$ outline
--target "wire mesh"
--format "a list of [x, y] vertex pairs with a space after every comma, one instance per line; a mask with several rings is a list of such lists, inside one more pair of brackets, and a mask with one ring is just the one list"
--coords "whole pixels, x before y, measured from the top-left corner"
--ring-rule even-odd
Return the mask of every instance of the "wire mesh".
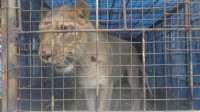
[[[18, 86], [17, 90], [18, 94], [17, 101], [17, 111], [89, 111], [92, 107], [96, 111], [101, 111], [101, 95], [105, 89], [112, 90], [112, 96], [104, 98], [104, 103], [109, 105], [109, 101], [111, 102], [110, 109], [104, 111], [187, 111], [200, 110], [200, 98], [199, 94], [200, 90], [200, 60], [199, 55], [200, 43], [199, 32], [200, 16], [200, 4], [199, 0], [114, 0], [84, 0], [89, 6], [90, 12], [89, 18], [86, 22], [91, 25], [93, 22], [93, 27], [85, 27], [80, 29], [80, 23], [85, 24], [85, 18], [77, 15], [77, 13], [87, 13], [87, 8], [78, 6], [73, 7], [74, 4], [83, 0], [17, 0], [17, 5], [16, 12], [18, 15], [16, 25], [18, 34], [17, 38], [17, 54], [19, 67], [17, 66], [19, 72], [17, 75]], [[74, 55], [72, 51], [67, 52], [70, 58], [76, 58], [76, 60], [69, 60], [63, 64], [70, 63], [74, 63], [75, 70], [67, 73], [63, 70], [68, 65], [60, 65], [54, 63], [58, 59], [62, 57], [62, 61], [66, 59], [66, 48], [70, 48], [70, 42], [76, 39], [78, 34], [81, 34], [82, 39], [85, 35], [93, 35], [88, 40], [81, 43], [75, 41], [74, 44], [92, 46], [92, 48], [82, 49]], [[114, 79], [119, 79], [115, 84], [102, 86], [101, 81], [110, 79], [111, 83]], [[132, 74], [134, 67], [140, 69], [138, 75], [135, 76], [127, 74]], [[50, 28], [44, 30], [38, 29], [41, 24], [45, 25], [50, 24]], [[71, 39], [63, 40], [66, 34], [71, 35], [77, 34]], [[50, 55], [43, 56], [44, 49], [49, 49]], [[130, 80], [138, 82], [139, 85], [131, 86]], [[92, 92], [95, 92], [95, 99], [88, 99]], [[140, 102], [140, 109], [134, 107], [136, 102]], [[131, 68], [131, 73], [124, 71], [124, 68]], [[90, 63], [79, 63], [89, 58]], [[97, 57], [110, 57], [109, 59], [101, 60]], [[106, 69], [103, 76], [99, 76], [100, 72]], [[55, 23], [62, 26], [60, 29], [54, 26]], [[58, 42], [58, 37], [60, 33], [62, 41]], [[112, 36], [120, 40], [111, 41]], [[84, 86], [79, 83], [87, 79]], [[65, 23], [74, 23], [70, 26], [65, 26]], [[48, 37], [44, 43], [42, 36]], [[63, 5], [68, 9], [59, 9]], [[75, 19], [68, 18], [69, 13]], [[89, 72], [88, 66], [95, 72]], [[57, 49], [59, 53], [54, 49], [60, 45], [61, 47]], [[47, 58], [46, 62], [42, 61], [42, 58]], [[136, 48], [137, 52], [133, 51], [131, 48]], [[136, 59], [139, 63], [133, 63]], [[120, 77], [114, 74], [122, 74]], [[97, 85], [89, 87], [93, 83]], [[113, 60], [116, 56], [118, 60]], [[57, 69], [62, 69], [59, 73]], [[133, 96], [139, 94], [137, 98]], [[57, 13], [61, 13], [58, 17]], [[113, 46], [109, 49], [109, 45]], [[59, 58], [55, 57], [59, 54]], [[131, 91], [139, 91], [135, 93]], [[43, 20], [48, 17], [46, 21]], [[52, 57], [51, 61], [49, 57]], [[123, 57], [129, 57], [124, 59]], [[90, 74], [95, 76], [94, 78]]]

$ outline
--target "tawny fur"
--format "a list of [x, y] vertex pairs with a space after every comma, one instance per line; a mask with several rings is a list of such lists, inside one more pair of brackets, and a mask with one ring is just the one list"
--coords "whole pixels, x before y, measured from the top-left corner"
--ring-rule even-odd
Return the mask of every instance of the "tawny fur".
[[[139, 61], [137, 55], [136, 56], [137, 51], [131, 43], [125, 40], [106, 34], [108, 33], [98, 32], [98, 37], [96, 32], [83, 32], [79, 31], [75, 32], [67, 32], [69, 31], [89, 29], [95, 29], [94, 25], [90, 22], [88, 22], [88, 18], [90, 10], [87, 4], [83, 2], [79, 2], [72, 6], [63, 6], [57, 9], [53, 12], [48, 12], [46, 16], [42, 20], [39, 26], [40, 30], [44, 31], [47, 30], [64, 30], [64, 32], [44, 33], [40, 35], [40, 41], [39, 54], [43, 62], [48, 63], [53, 63], [57, 72], [75, 72], [79, 78], [78, 77], [78, 81], [81, 87], [85, 88], [85, 96], [87, 100], [88, 110], [92, 111], [97, 110], [101, 111], [104, 110], [110, 110], [110, 101], [112, 97], [112, 90], [113, 86], [119, 79], [123, 77], [124, 71], [128, 71], [128, 79], [129, 83], [132, 88], [132, 94], [135, 99], [142, 99], [142, 91], [135, 89], [139, 87], [139, 78], [137, 77], [139, 73]], [[140, 110], [141, 102], [136, 100], [133, 105], [133, 110]], [[97, 108], [95, 110], [96, 104], [96, 95], [98, 95], [99, 101]], [[79, 9], [81, 10], [71, 10], [75, 8]], [[96, 90], [99, 91], [97, 94]], [[80, 9], [85, 8], [82, 10]]]

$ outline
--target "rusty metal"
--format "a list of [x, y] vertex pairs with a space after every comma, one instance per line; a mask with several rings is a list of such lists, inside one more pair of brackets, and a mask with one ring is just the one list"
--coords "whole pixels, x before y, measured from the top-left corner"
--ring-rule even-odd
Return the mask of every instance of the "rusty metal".
[[[95, 16], [96, 14], [95, 26], [96, 28], [94, 29], [97, 29], [99, 28], [99, 0], [96, 0], [96, 5]], [[95, 89], [96, 93], [96, 101], [100, 101], [99, 96], [100, 92], [99, 94], [100, 89], [99, 91], [100, 88], [98, 84], [98, 79], [99, 77], [96, 71], [95, 75], [96, 73], [96, 91]], [[98, 45], [99, 39], [99, 31], [97, 30], [96, 33], [96, 38], [95, 36], [96, 40], [96, 55], [98, 61], [99, 53], [99, 43]], [[96, 63], [95, 67], [96, 66], [95, 70], [96, 69], [97, 72], [98, 70], [98, 66], [100, 66]], [[95, 106], [95, 110], [99, 111], [97, 110], [98, 106], [98, 103], [96, 103]]]
[[[39, 33], [37, 34], [44, 33], [49, 33], [53, 32], [54, 33], [69, 32], [98, 32], [96, 31], [103, 32], [123, 32], [124, 30], [125, 29], [82, 29], [84, 30], [69, 31], [55, 30], [39, 31], [21, 31], [17, 30], [19, 31], [18, 33], [24, 34], [28, 34]], [[163, 28], [150, 28], [152, 29], [144, 28], [141, 29], [137, 28], [130, 28], [132, 29], [128, 29], [125, 31], [130, 32], [136, 31], [134, 32], [142, 31], [140, 32], [144, 31], [146, 32], [149, 31], [162, 31], [165, 29]], [[173, 30], [178, 31], [184, 31], [187, 29], [185, 28], [166, 28], [166, 30], [171, 31], [175, 31]], [[199, 31], [199, 28], [190, 28], [190, 30], [195, 31]]]
[[[2, 27], [3, 33], [2, 31], [3, 41], [3, 71], [6, 71], [4, 72], [3, 73], [3, 107], [2, 107], [4, 112], [13, 112], [17, 110], [17, 88], [18, 84], [17, 75], [17, 69], [11, 69], [14, 68], [17, 64], [17, 56], [16, 49], [17, 51], [15, 44], [16, 46], [16, 33], [14, 29], [15, 28], [16, 12], [15, 4], [16, 4], [15, 0], [2, 0], [2, 7], [3, 5], [2, 15], [3, 19], [2, 23]], [[12, 70], [9, 70], [10, 69]], [[10, 71], [7, 71], [8, 70]]]
[[[7, 88], [8, 86], [8, 77], [7, 72], [2, 72], [2, 110], [3, 112], [7, 112], [8, 108], [7, 105], [8, 107], [8, 100], [7, 102], [8, 97], [7, 93], [8, 94]], [[2, 50], [3, 54], [2, 52], [2, 60], [3, 58], [2, 62], [4, 66], [3, 67], [2, 71], [7, 71], [7, 51], [6, 49], [8, 46], [6, 38], [2, 38], [2, 44], [4, 47]], [[6, 29], [7, 29], [6, 21], [7, 17], [6, 19], [7, 15], [7, 9], [5, 9], [1, 11], [2, 13], [2, 18], [3, 16], [1, 24], [2, 31], [1, 35], [2, 33], [2, 37], [7, 37]], [[1, 5], [3, 6], [7, 6], [7, 1], [5, 0], [1, 0]]]
[[126, 17], [127, 19], [126, 12], [126, 1], [124, 0], [122, 1], [123, 7], [123, 23], [124, 25], [123, 30], [126, 31], [127, 29], [127, 22]]
[[[49, 11], [54, 12], [56, 9], [52, 1], [50, 4], [51, 9], [48, 10], [43, 7], [43, 0], [41, 2], [40, 10], [34, 9], [31, 3], [35, 0], [30, 0], [30, 9], [25, 9], [21, 8], [20, 3], [23, 0], [18, 0], [18, 3], [10, 2], [14, 0], [2, 0], [3, 7], [1, 8], [3, 17], [1, 31], [3, 39], [3, 87], [3, 94], [2, 99], [3, 112], [12, 112], [16, 111], [20, 112], [27, 111], [55, 111], [82, 112], [76, 106], [80, 104], [75, 103], [82, 100], [86, 101], [91, 99], [80, 99], [79, 92], [85, 88], [76, 85], [76, 78], [90, 78], [90, 76], [77, 76], [76, 71], [75, 70], [75, 75], [64, 75], [58, 76], [54, 72], [54, 64], [46, 65], [41, 62], [39, 65], [32, 63], [40, 62], [39, 57], [37, 50], [33, 51], [32, 46], [38, 46], [43, 44], [32, 42], [33, 35], [37, 35], [45, 33], [52, 33], [50, 45], [52, 51], [57, 43], [54, 42], [54, 33], [79, 32], [96, 32], [96, 56], [101, 55], [138, 55], [142, 64], [132, 65], [112, 65], [99, 65], [96, 63], [96, 72], [98, 67], [105, 67], [110, 66], [114, 67], [139, 66], [142, 68], [140, 75], [134, 78], [141, 78], [143, 96], [141, 99], [125, 98], [123, 97], [124, 90], [133, 89], [142, 89], [138, 87], [133, 88], [121, 85], [117, 87], [112, 87], [115, 89], [119, 89], [119, 97], [106, 100], [112, 100], [114, 105], [118, 103], [120, 110], [124, 104], [121, 102], [126, 102], [127, 106], [133, 105], [133, 100], [139, 101], [143, 101], [143, 112], [151, 112], [155, 111], [160, 112], [157, 106], [161, 101], [165, 109], [162, 111], [180, 112], [184, 112], [184, 110], [179, 111], [182, 102], [186, 102], [190, 107], [185, 110], [188, 112], [196, 112], [194, 102], [196, 101], [200, 101], [200, 98], [194, 98], [195, 94], [194, 89], [199, 89], [200, 82], [194, 81], [194, 77], [199, 77], [200, 75], [193, 73], [194, 67], [200, 66], [200, 62], [194, 63], [193, 60], [193, 54], [198, 54], [200, 50], [192, 47], [193, 41], [200, 42], [198, 37], [193, 36], [193, 32], [199, 32], [199, 24], [192, 26], [191, 20], [194, 15], [198, 17], [193, 21], [199, 21], [199, 13], [190, 13], [191, 4], [200, 3], [187, 0], [182, 2], [178, 0], [174, 1], [167, 0], [163, 0], [162, 9], [156, 9], [160, 6], [157, 6], [156, 1], [152, 1], [152, 10], [145, 6], [146, 0], [137, 1], [141, 3], [141, 7], [134, 7], [137, 3], [127, 0], [121, 0], [119, 8], [108, 8], [110, 1], [107, 0], [105, 8], [101, 8], [102, 4], [99, 0], [94, 0], [94, 6], [91, 10], [91, 15], [96, 16], [95, 20], [89, 20], [95, 23], [96, 28], [92, 29], [87, 29], [66, 31], [53, 29], [41, 31], [37, 29], [33, 30], [31, 25], [40, 23], [40, 20], [34, 20], [32, 14], [37, 11], [41, 17], [43, 15], [42, 11]], [[137, 47], [138, 52], [134, 54], [131, 49], [130, 53], [123, 53], [120, 49], [120, 53], [100, 53], [97, 47], [101, 44], [125, 44], [128, 42], [98, 42], [99, 39], [98, 34], [101, 32], [107, 32], [116, 35], [120, 38], [124, 38], [130, 41], [130, 43]], [[17, 34], [24, 35], [23, 40], [27, 39], [28, 41], [19, 42], [16, 46], [29, 46], [24, 48], [18, 48], [19, 52], [14, 51], [17, 47], [15, 46]], [[27, 57], [30, 64], [18, 66], [17, 57]], [[174, 60], [170, 57], [178, 57], [183, 54], [187, 59], [183, 62]], [[67, 78], [75, 78], [73, 85], [69, 87], [65, 85]], [[177, 110], [171, 111], [169, 107], [171, 105], [170, 102], [174, 102], [178, 104]], [[180, 90], [186, 90], [189, 94], [189, 98], [180, 96]], [[22, 102], [27, 102], [28, 106], [24, 109], [16, 106]], [[21, 15], [23, 13], [30, 14], [30, 17], [26, 22]], [[75, 108], [73, 107], [68, 110], [68, 101], [74, 101]], [[150, 87], [153, 93], [149, 92], [148, 83], [149, 78], [154, 83]], [[66, 91], [69, 91], [72, 90], [73, 97], [66, 98]], [[177, 97], [170, 97], [172, 90], [177, 90]], [[40, 69], [38, 73], [39, 75], [34, 76], [32, 72], [36, 68]], [[99, 96], [100, 85], [96, 85], [96, 95]], [[173, 86], [169, 83], [168, 80], [173, 81], [177, 81], [177, 85]], [[19, 84], [21, 80], [25, 80], [27, 85], [20, 86]], [[174, 48], [175, 45], [179, 46], [179, 44], [185, 44], [184, 48]], [[35, 91], [39, 91], [40, 95], [37, 95], [41, 98], [34, 98]], [[28, 30], [24, 29], [22, 24], [31, 24], [28, 28]], [[181, 73], [181, 66], [187, 67], [186, 72]], [[24, 91], [28, 91], [25, 97], [19, 95], [16, 93], [23, 93]], [[39, 80], [39, 84], [34, 88], [34, 80]], [[110, 15], [119, 15], [119, 18], [109, 18]], [[178, 22], [174, 25], [172, 21], [185, 21], [182, 24]], [[81, 53], [77, 55], [92, 55], [92, 53]], [[150, 20], [154, 21], [150, 25], [144, 22]], [[18, 73], [19, 68], [22, 71], [28, 71], [28, 73]], [[167, 9], [170, 8], [170, 4], [177, 4], [170, 10]], [[80, 44], [94, 44], [94, 42], [84, 42]], [[121, 78], [121, 76], [109, 76], [109, 78]], [[76, 67], [83, 66], [92, 66], [85, 63], [85, 65], [76, 65]], [[110, 26], [119, 24], [121, 24], [117, 27], [110, 28]], [[172, 71], [176, 66], [179, 73]], [[38, 108], [34, 107], [34, 103], [38, 103], [39, 107]], [[178, 84], [187, 82], [188, 86]], [[157, 14], [162, 14], [162, 17], [157, 18]], [[106, 16], [106, 20], [101, 18], [102, 15]], [[99, 29], [100, 24], [106, 27]], [[181, 36], [181, 32], [185, 32], [185, 36]], [[152, 14], [153, 16], [147, 17], [146, 14]], [[153, 110], [148, 109], [149, 103]], [[161, 86], [157, 83], [162, 80]], [[16, 16], [13, 12], [17, 12], [18, 18]], [[118, 0], [113, 0], [113, 5]], [[58, 80], [59, 85], [57, 88], [57, 84], [56, 80]], [[139, 18], [134, 19], [135, 14]], [[53, 22], [53, 16], [49, 22]], [[126, 74], [123, 78], [129, 78]], [[133, 26], [138, 24], [142, 27]], [[50, 70], [45, 71], [46, 68], [50, 68]], [[120, 64], [124, 61], [120, 59]], [[97, 75], [96, 82], [99, 81]], [[131, 110], [128, 112], [137, 112]], [[61, 0], [64, 4], [65, 0]], [[76, 6], [73, 10], [77, 10]], [[179, 42], [175, 42], [176, 38]], [[95, 62], [94, 58], [91, 62]], [[124, 83], [120, 80], [120, 84]], [[49, 94], [49, 98], [45, 96]], [[57, 104], [60, 106], [58, 110]], [[85, 104], [83, 108], [87, 108]], [[123, 109], [118, 111], [123, 112]], [[178, 34], [173, 35], [174, 32]], [[107, 34], [107, 41], [109, 38]], [[18, 25], [15, 26], [17, 21]], [[97, 101], [99, 100], [96, 96]], [[161, 56], [162, 58], [158, 60]]]
[[190, 1], [188, 0], [183, 1], [185, 2], [184, 14], [185, 24], [184, 22], [186, 30], [185, 37], [189, 37], [184, 39], [186, 40], [186, 52], [189, 54], [186, 54], [187, 60], [186, 58], [187, 62], [185, 62], [189, 64], [188, 68], [186, 72], [189, 74], [189, 79], [188, 77], [190, 90], [188, 93], [190, 94], [190, 107], [192, 111], [194, 108], [194, 104], [193, 106], [194, 101], [193, 96], [194, 98], [194, 92], [193, 94], [194, 90], [193, 91], [194, 87], [194, 84], [193, 79], [194, 75], [193, 74], [193, 70], [192, 53], [191, 48], [192, 50], [192, 38], [190, 26], [191, 26], [190, 21], [190, 15], [189, 17], [190, 11], [190, 3], [189, 5]]
[[[163, 57], [164, 55], [162, 62], [163, 60], [164, 66], [164, 68], [163, 72], [164, 78], [163, 80], [165, 88], [167, 85], [167, 80], [165, 76], [167, 76], [166, 72], [167, 66], [166, 68], [167, 60], [167, 52], [166, 54], [167, 50], [166, 52], [167, 48], [167, 42], [166, 44], [167, 40], [166, 42], [167, 32], [166, 28], [167, 26], [167, 18], [168, 20], [167, 16], [166, 5], [166, 1], [164, 1], [164, 13], [163, 11], [164, 15], [164, 38], [163, 36], [164, 40], [163, 38], [164, 42], [163, 49], [164, 49], [164, 53]], [[167, 94], [168, 96], [167, 89], [163, 90], [165, 91], [164, 96], [167, 100]], [[168, 103], [166, 101], [165, 106], [168, 107]]]
[[143, 103], [144, 105], [143, 110], [146, 111], [147, 110], [146, 107], [146, 75], [145, 70], [146, 66], [145, 61], [146, 54], [145, 53], [145, 32], [143, 32], [142, 39], [142, 71], [143, 69], [142, 73], [143, 87]]

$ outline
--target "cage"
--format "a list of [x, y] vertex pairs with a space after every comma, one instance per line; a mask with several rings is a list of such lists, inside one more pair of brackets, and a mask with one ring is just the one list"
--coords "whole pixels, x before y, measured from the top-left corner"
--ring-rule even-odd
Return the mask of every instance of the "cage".
[[1, 0], [1, 6], [2, 18], [1, 22], [2, 44], [2, 110], [3, 112], [46, 111], [116, 111], [142, 111], [146, 112], [151, 111], [199, 111], [200, 109], [200, 45], [200, 27], [200, 0]]

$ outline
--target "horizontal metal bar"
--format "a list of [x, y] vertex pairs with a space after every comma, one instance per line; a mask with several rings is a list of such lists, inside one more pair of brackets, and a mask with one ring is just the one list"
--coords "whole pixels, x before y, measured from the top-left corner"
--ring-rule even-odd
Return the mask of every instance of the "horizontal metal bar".
[[[76, 90], [87, 89], [94, 89], [94, 87], [79, 87], [73, 88], [75, 87], [71, 88], [64, 87], [62, 88], [53, 88], [56, 90], [62, 90], [65, 89], [63, 90], [67, 89], [65, 90], [69, 89], [67, 90], [71, 89], [69, 90], [74, 90], [78, 89]], [[190, 89], [190, 87], [150, 87], [150, 89]], [[51, 88], [36, 88], [30, 87], [32, 88], [29, 87], [25, 87], [26, 86], [17, 89], [22, 90], [51, 90]], [[113, 87], [113, 89], [120, 89], [121, 91], [125, 90], [134, 89], [141, 89], [143, 88], [135, 87]], [[200, 100], [200, 98], [195, 98], [193, 99]], [[179, 98], [175, 98], [173, 99], [179, 100]], [[198, 89], [200, 87], [193, 87]], [[101, 87], [104, 88], [110, 88], [108, 87]], [[157, 100], [159, 99], [155, 99], [153, 100]], [[169, 99], [164, 99], [166, 100], [170, 99], [168, 98]], [[187, 99], [188, 101], [188, 98], [184, 98]], [[147, 87], [146, 89], [148, 89]], [[183, 97], [182, 99], [184, 99]]]
[[[193, 110], [169, 110], [165, 111], [167, 110], [159, 111], [147, 111], [149, 110], [143, 111], [135, 111], [131, 110], [133, 111], [118, 111], [121, 112], [200, 112], [196, 110], [197, 111]], [[67, 112], [87, 112], [85, 111], [83, 111], [79, 110], [81, 111], [78, 110], [76, 111], [64, 111]], [[117, 112], [115, 111], [102, 111], [105, 112]], [[24, 110], [19, 110], [19, 112], [24, 112]], [[93, 112], [95, 111], [86, 111], [88, 112]], [[34, 112], [32, 111], [25, 111], [28, 112]], [[55, 111], [58, 112], [64, 112], [62, 111]], [[48, 112], [50, 111], [45, 111]], [[45, 112], [44, 110], [43, 112]]]
[[[186, 99], [177, 99], [173, 98], [175, 99], [145, 99], [148, 101], [177, 101], [175, 100], [184, 101], [188, 101], [188, 99], [184, 98]], [[70, 98], [72, 99], [53, 99], [56, 101], [71, 101], [69, 100], [74, 101], [91, 101], [91, 99], [83, 99], [85, 98], [81, 99], [76, 99]], [[131, 101], [140, 101], [144, 99], [133, 99], [135, 98], [130, 99], [122, 98], [123, 99], [119, 99], [115, 98], [117, 99], [107, 99], [104, 101], [108, 100], [106, 101], [118, 101], [122, 100]], [[38, 99], [34, 99], [32, 100], [31, 98], [31, 101], [51, 101], [47, 99], [41, 99], [43, 100]], [[19, 99], [17, 100], [24, 101], [30, 101], [30, 99]], [[119, 112], [121, 112], [120, 110]], [[155, 112], [157, 112], [156, 110]]]
[[[17, 33], [25, 34], [40, 33], [57, 33], [72, 32], [98, 32], [96, 31], [101, 32], [114, 32], [118, 31], [121, 32], [119, 31], [124, 32], [125, 30], [123, 29], [84, 29], [82, 30], [72, 30], [70, 31], [56, 30], [40, 31], [20, 31]], [[164, 28], [139, 28], [133, 29], [135, 28], [131, 29], [127, 28], [126, 31], [129, 32], [131, 32], [136, 31], [134, 32], [141, 31], [139, 32], [145, 31], [143, 32], [150, 31], [163, 31], [164, 29]], [[199, 31], [200, 28], [165, 28], [166, 29], [164, 30], [173, 31]]]

